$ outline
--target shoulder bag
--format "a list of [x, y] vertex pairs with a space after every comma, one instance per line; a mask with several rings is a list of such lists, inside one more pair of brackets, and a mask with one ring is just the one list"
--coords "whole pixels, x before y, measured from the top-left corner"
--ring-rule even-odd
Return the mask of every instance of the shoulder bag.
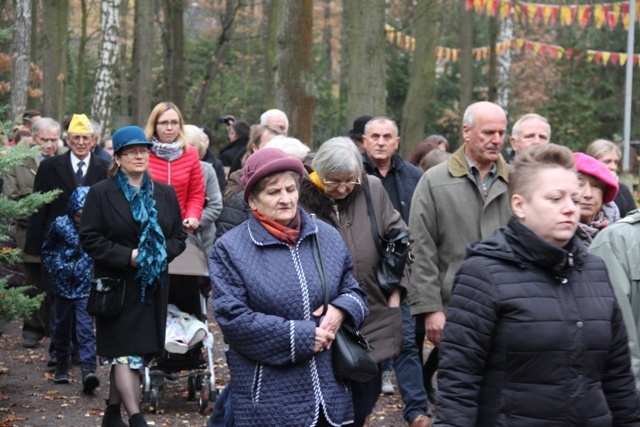
[[[378, 373], [378, 366], [370, 354], [372, 348], [365, 337], [358, 330], [354, 330], [344, 325], [335, 333], [335, 339], [331, 347], [332, 355], [332, 367], [335, 375], [344, 379], [361, 382], [365, 382], [375, 378]], [[329, 297], [325, 271], [320, 250], [319, 239], [319, 233], [316, 233], [313, 237], [312, 249], [314, 260], [318, 269], [323, 286], [324, 302], [324, 308], [322, 316], [326, 314], [329, 302]]]
[[379, 235], [376, 217], [371, 198], [368, 182], [364, 182], [364, 190], [367, 204], [367, 208], [373, 237], [380, 259], [377, 268], [377, 281], [384, 295], [388, 298], [396, 287], [398, 286], [403, 276], [406, 263], [411, 261], [410, 247], [412, 242], [409, 231], [404, 228], [396, 228], [392, 229], [382, 237]]
[[91, 287], [87, 305], [87, 311], [89, 315], [97, 317], [116, 317], [120, 312], [124, 303], [125, 287], [125, 282], [124, 278], [105, 278], [96, 278], [91, 281]]

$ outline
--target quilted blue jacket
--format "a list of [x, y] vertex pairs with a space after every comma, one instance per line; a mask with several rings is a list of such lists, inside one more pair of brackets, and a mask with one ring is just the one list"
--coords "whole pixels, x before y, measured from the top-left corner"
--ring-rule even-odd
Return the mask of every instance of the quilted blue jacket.
[[93, 277], [94, 260], [82, 249], [79, 240], [78, 226], [74, 221], [73, 217], [75, 212], [83, 209], [86, 197], [89, 190], [89, 186], [81, 186], [74, 191], [69, 199], [68, 214], [57, 217], [50, 227], [42, 248], [42, 263], [52, 278], [55, 295], [70, 299], [88, 298], [90, 289], [90, 283]]
[[367, 315], [366, 296], [352, 276], [352, 259], [339, 233], [328, 225], [301, 212], [301, 232], [295, 247], [286, 244], [269, 234], [252, 214], [247, 221], [223, 235], [214, 245], [210, 259], [213, 311], [229, 347], [227, 358], [232, 380], [234, 421], [236, 426], [316, 426], [321, 409], [333, 425], [341, 425], [353, 420], [352, 401], [348, 384], [344, 383], [333, 374], [331, 363], [331, 350], [313, 354], [317, 321], [311, 313], [323, 305], [323, 287], [312, 253], [313, 235], [319, 233], [322, 256], [326, 272], [330, 303], [348, 313], [344, 323], [359, 327]]

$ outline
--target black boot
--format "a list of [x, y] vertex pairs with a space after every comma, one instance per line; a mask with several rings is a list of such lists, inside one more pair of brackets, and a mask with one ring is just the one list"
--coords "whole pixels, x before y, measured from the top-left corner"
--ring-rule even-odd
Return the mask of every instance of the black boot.
[[148, 427], [148, 425], [143, 416], [142, 413], [139, 413], [135, 414], [129, 418], [129, 427]]
[[107, 400], [107, 406], [102, 420], [101, 427], [128, 427], [126, 423], [122, 420], [121, 411], [121, 404], [114, 404], [110, 405]]
[[56, 364], [54, 382], [58, 384], [65, 384], [69, 383], [69, 365], [68, 356], [63, 358], [59, 358]]
[[82, 375], [83, 393], [88, 394], [92, 394], [94, 389], [100, 385], [100, 382], [98, 378], [95, 374], [95, 367], [89, 366], [83, 366], [81, 369]]

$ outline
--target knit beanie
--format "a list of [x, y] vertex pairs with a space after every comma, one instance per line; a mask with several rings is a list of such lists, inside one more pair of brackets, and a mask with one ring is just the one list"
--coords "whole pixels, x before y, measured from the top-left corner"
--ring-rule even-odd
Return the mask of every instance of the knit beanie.
[[291, 171], [295, 172], [302, 177], [305, 171], [302, 162], [296, 159], [288, 157], [282, 150], [275, 148], [264, 148], [255, 152], [247, 159], [243, 168], [243, 174], [241, 181], [244, 186], [244, 200], [248, 201], [249, 196], [253, 187], [263, 178], [275, 173], [287, 171]]

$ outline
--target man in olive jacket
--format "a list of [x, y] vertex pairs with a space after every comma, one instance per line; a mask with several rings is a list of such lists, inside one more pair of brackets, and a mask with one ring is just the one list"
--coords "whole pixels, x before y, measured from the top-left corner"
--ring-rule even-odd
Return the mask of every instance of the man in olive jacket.
[[409, 298], [413, 315], [425, 314], [425, 327], [428, 339], [435, 345], [439, 346], [445, 322], [445, 313], [449, 300], [454, 276], [465, 255], [465, 248], [469, 243], [489, 236], [498, 228], [506, 224], [510, 216], [508, 193], [508, 166], [500, 154], [504, 141], [507, 123], [506, 115], [499, 105], [488, 102], [479, 102], [469, 106], [464, 113], [463, 124], [464, 145], [446, 161], [428, 170], [419, 182], [413, 196], [410, 217], [410, 227], [414, 241], [412, 249], [415, 261], [412, 265], [411, 284]]

